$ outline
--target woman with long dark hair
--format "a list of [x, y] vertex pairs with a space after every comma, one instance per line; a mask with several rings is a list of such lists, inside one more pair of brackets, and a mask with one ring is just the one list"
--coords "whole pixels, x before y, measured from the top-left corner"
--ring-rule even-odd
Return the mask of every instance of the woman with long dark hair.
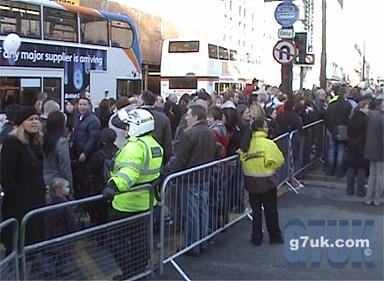
[[66, 137], [65, 121], [65, 117], [63, 113], [59, 111], [50, 113], [47, 120], [47, 133], [44, 137], [44, 170], [43, 172], [45, 185], [50, 185], [52, 180], [57, 177], [63, 178], [69, 182], [70, 191], [70, 195], [73, 195], [72, 174], [68, 140]]
[[110, 102], [108, 99], [104, 99], [100, 102], [99, 107], [99, 111], [97, 116], [99, 117], [101, 125], [101, 129], [106, 128], [108, 128], [108, 125], [109, 119], [112, 114], [112, 112], [110, 106]]
[[277, 206], [277, 181], [275, 175], [276, 170], [284, 164], [284, 156], [276, 144], [271, 140], [267, 138], [268, 134], [268, 126], [264, 117], [260, 117], [252, 122], [252, 134], [248, 137], [246, 141], [242, 143], [240, 157], [242, 163], [244, 174], [245, 187], [249, 194], [249, 202], [251, 206], [253, 219], [251, 241], [256, 246], [260, 246], [263, 238], [262, 227], [262, 206], [264, 206], [264, 214], [269, 235], [270, 244], [284, 243], [279, 226]]

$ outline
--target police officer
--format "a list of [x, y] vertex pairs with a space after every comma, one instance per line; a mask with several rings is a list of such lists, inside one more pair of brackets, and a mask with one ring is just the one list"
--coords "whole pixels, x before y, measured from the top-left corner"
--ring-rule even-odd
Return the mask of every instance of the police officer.
[[[111, 219], [115, 220], [134, 215], [148, 210], [150, 206], [150, 190], [145, 190], [126, 192], [135, 185], [154, 182], [160, 175], [160, 168], [162, 164], [163, 156], [163, 149], [153, 137], [150, 133], [154, 130], [154, 119], [151, 113], [144, 109], [135, 109], [128, 111], [124, 108], [118, 111], [118, 116], [121, 122], [128, 125], [126, 129], [129, 137], [128, 141], [117, 153], [111, 176], [103, 193], [104, 198], [112, 201]], [[148, 230], [145, 226], [149, 225], [148, 224], [145, 216], [140, 223], [136, 220], [125, 228], [121, 233], [115, 235], [112, 245], [116, 245], [112, 250], [123, 274], [114, 277], [114, 280], [120, 280], [127, 279], [141, 272], [148, 264], [148, 247], [147, 234]], [[157, 203], [154, 199], [154, 205]]]

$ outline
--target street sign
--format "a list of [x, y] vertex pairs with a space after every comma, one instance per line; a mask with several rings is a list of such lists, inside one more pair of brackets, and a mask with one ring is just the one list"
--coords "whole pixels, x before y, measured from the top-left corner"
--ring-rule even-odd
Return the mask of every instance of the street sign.
[[292, 63], [295, 58], [297, 54], [297, 49], [293, 41], [291, 40], [282, 40], [277, 42], [273, 49], [273, 56], [276, 61], [281, 64], [287, 64]]
[[282, 28], [284, 29], [279, 29], [278, 32], [278, 37], [282, 39], [293, 39], [294, 37], [294, 32], [292, 28]]
[[313, 65], [315, 61], [315, 55], [313, 54], [306, 54], [305, 59], [306, 64]]
[[299, 10], [297, 6], [290, 2], [286, 2], [286, 1], [281, 3], [276, 7], [275, 14], [275, 18], [279, 24], [283, 26], [284, 27], [289, 27], [293, 26], [293, 24], [297, 19], [299, 14]]

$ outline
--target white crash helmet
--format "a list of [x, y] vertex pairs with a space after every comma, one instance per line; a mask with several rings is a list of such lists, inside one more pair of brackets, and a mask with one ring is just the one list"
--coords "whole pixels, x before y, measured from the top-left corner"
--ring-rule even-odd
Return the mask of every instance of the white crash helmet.
[[148, 110], [142, 109], [127, 109], [123, 108], [118, 110], [117, 114], [120, 121], [124, 123], [129, 125], [128, 135], [134, 137], [140, 136], [150, 132], [154, 130], [154, 118], [152, 114]]

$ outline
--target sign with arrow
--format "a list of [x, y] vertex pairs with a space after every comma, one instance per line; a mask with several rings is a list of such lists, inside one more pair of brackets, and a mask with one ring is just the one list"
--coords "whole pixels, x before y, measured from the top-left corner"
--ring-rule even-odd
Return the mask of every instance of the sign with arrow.
[[273, 56], [276, 61], [281, 64], [287, 64], [292, 63], [297, 55], [298, 51], [293, 41], [291, 40], [282, 40], [278, 42], [277, 42], [273, 49]]

